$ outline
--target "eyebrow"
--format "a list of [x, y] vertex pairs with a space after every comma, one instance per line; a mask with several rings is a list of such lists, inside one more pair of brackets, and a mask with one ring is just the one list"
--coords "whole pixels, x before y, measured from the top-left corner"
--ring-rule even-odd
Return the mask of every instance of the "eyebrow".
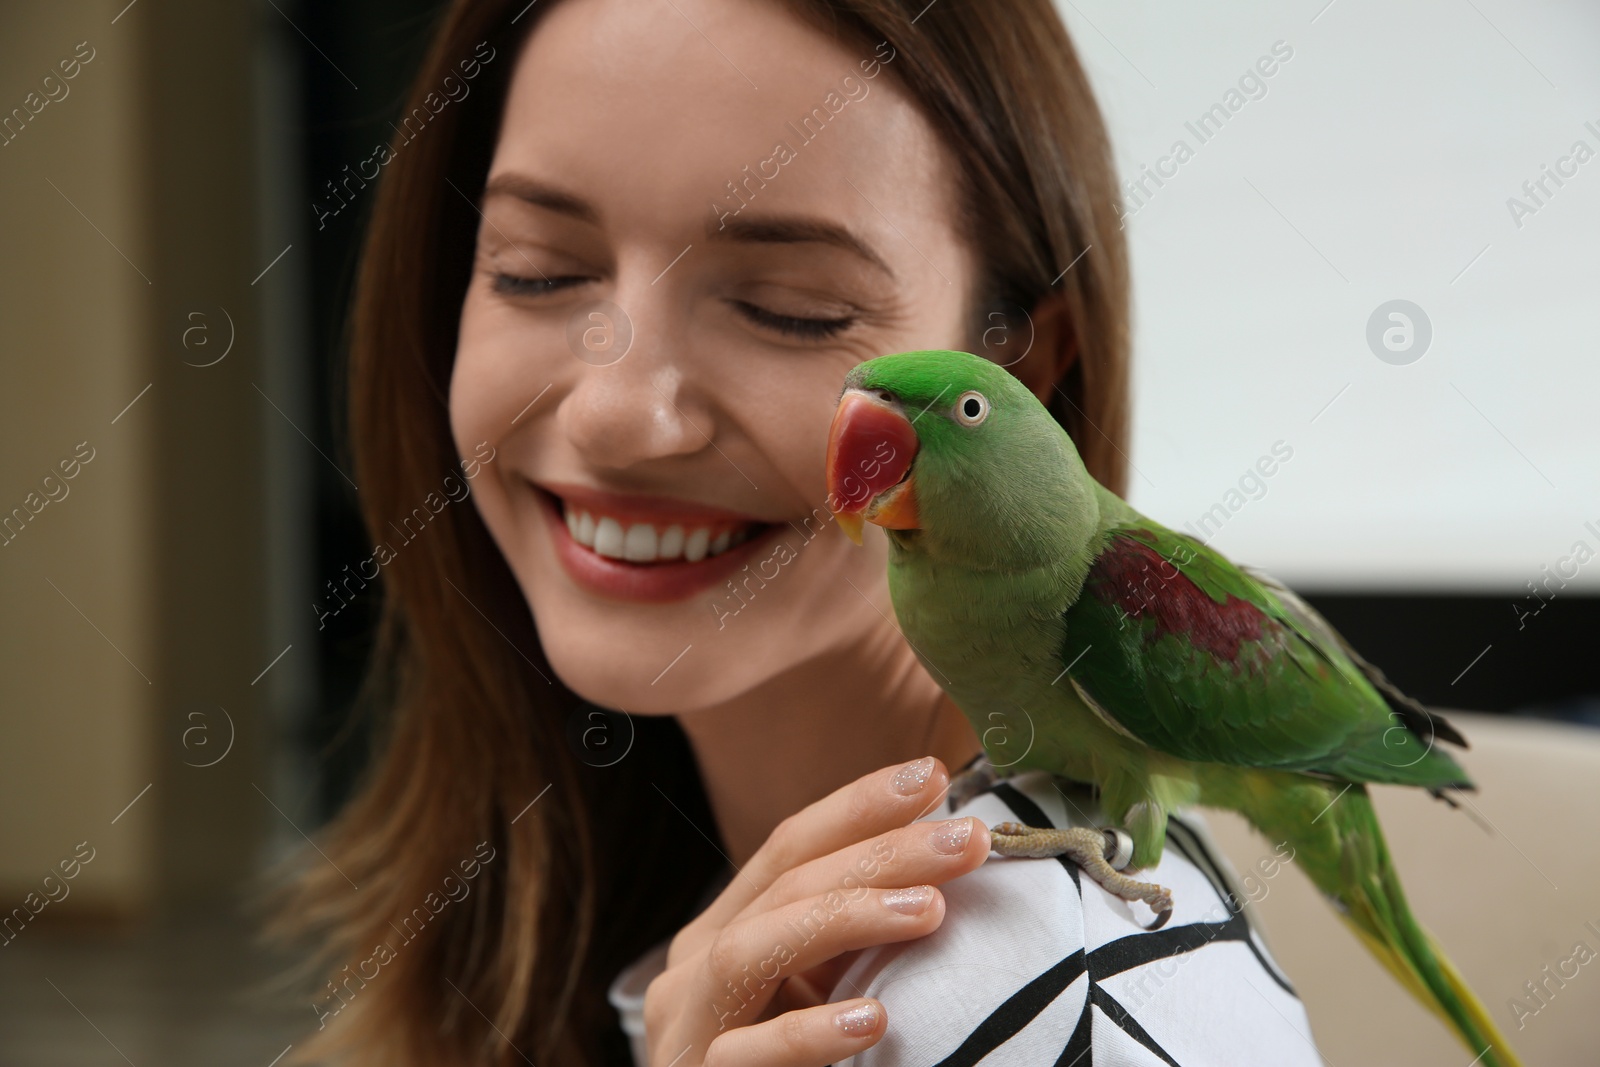
[[508, 195], [536, 206], [597, 226], [601, 223], [599, 213], [591, 204], [577, 196], [532, 178], [516, 174], [502, 174], [489, 181], [485, 188], [484, 199], [497, 195]]
[[[715, 227], [708, 221], [707, 237], [711, 240], [774, 244], [818, 243], [832, 246], [853, 254], [894, 280], [895, 274], [886, 261], [866, 242], [846, 227], [817, 217], [789, 215], [730, 219]], [[508, 195], [525, 202], [594, 225], [600, 225], [600, 214], [592, 204], [578, 196], [541, 181], [520, 174], [502, 174], [489, 181], [485, 188], [484, 199], [498, 195]]]
[[726, 240], [773, 244], [818, 243], [830, 245], [854, 254], [893, 279], [895, 275], [885, 260], [874, 251], [871, 246], [845, 227], [819, 218], [803, 216], [767, 216], [755, 218], [726, 220], [719, 228], [713, 228], [708, 222], [707, 235], [710, 240]]

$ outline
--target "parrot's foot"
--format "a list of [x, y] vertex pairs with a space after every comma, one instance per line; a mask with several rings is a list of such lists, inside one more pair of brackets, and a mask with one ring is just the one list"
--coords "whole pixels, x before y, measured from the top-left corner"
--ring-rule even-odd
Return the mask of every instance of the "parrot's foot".
[[998, 772], [985, 756], [980, 755], [969, 768], [958, 773], [951, 779], [947, 792], [952, 805], [952, 811], [963, 806], [970, 800], [986, 791], [999, 780]]
[[1003, 822], [991, 827], [991, 848], [1003, 856], [1036, 858], [1067, 855], [1091, 878], [1110, 893], [1126, 901], [1144, 900], [1157, 914], [1153, 923], [1144, 929], [1154, 931], [1165, 925], [1172, 913], [1173, 903], [1170, 891], [1158, 885], [1139, 881], [1118, 872], [1129, 864], [1134, 844], [1126, 832], [1115, 828], [1037, 828], [1013, 822]]

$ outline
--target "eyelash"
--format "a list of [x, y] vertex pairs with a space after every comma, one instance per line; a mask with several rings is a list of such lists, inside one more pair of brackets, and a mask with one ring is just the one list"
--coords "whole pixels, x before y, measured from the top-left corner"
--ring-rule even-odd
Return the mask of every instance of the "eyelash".
[[531, 278], [500, 273], [493, 276], [493, 288], [499, 293], [517, 296], [539, 296], [590, 280], [581, 276], [560, 276], [553, 278]]
[[[831, 337], [847, 329], [855, 323], [855, 317], [849, 316], [835, 319], [802, 317], [779, 314], [742, 300], [732, 300], [731, 304], [748, 319], [758, 325], [792, 337], [808, 340], [819, 340]], [[560, 276], [553, 278], [531, 278], [500, 273], [494, 275], [492, 284], [496, 292], [514, 296], [540, 296], [571, 287], [590, 280], [582, 276]]]
[[818, 340], [830, 337], [847, 329], [855, 323], [855, 318], [849, 316], [836, 319], [812, 318], [782, 315], [743, 301], [729, 301], [747, 318], [757, 324], [791, 336], [809, 340]]

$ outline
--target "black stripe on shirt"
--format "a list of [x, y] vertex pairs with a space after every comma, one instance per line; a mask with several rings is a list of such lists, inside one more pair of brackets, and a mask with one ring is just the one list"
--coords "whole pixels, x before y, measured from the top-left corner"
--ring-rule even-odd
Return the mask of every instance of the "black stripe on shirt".
[[1242, 915], [1235, 915], [1225, 921], [1213, 923], [1197, 922], [1151, 932], [1129, 935], [1110, 942], [1088, 954], [1087, 967], [1097, 981], [1141, 966], [1196, 950], [1217, 941], [1247, 940], [1248, 926]]
[[1080, 949], [1025, 985], [1005, 1001], [969, 1034], [956, 1050], [938, 1063], [935, 1067], [971, 1067], [1021, 1030], [1047, 1007], [1085, 971], [1085, 952]]
[[[1180, 819], [1168, 817], [1167, 845], [1176, 847], [1209, 882], [1233, 917], [1221, 923], [1202, 923], [1168, 928], [1154, 933], [1159, 943], [1138, 947], [1141, 954], [1163, 945], [1169, 949], [1140, 962], [1148, 962], [1189, 951], [1215, 940], [1238, 940], [1246, 945], [1272, 980], [1292, 996], [1298, 996], [1289, 982], [1267, 958], [1250, 935], [1249, 921], [1242, 913], [1239, 897], [1227, 882], [1221, 867], [1194, 830]], [[1011, 808], [1021, 822], [1030, 826], [1053, 827], [1053, 823], [1033, 800], [1005, 782], [998, 782], [991, 791]], [[1081, 898], [1080, 868], [1069, 856], [1056, 857], [1070, 874]], [[1091, 956], [1089, 966], [1090, 975], [1096, 979], [1121, 971], [1105, 971], [1095, 965], [1098, 955], [1108, 944]], [[1140, 943], [1152, 935], [1136, 934], [1123, 940]], [[1190, 938], [1193, 943], [1185, 945], [1184, 938]], [[1118, 958], [1113, 954], [1107, 960]]]
[[1273, 980], [1291, 996], [1298, 996], [1286, 976], [1282, 974], [1274, 962], [1267, 957], [1251, 935], [1252, 927], [1244, 907], [1244, 898], [1233, 889], [1222, 866], [1211, 853], [1204, 841], [1192, 827], [1178, 819], [1169, 817], [1168, 826], [1168, 841], [1176, 846], [1212, 883], [1224, 905], [1245, 921], [1245, 931], [1238, 939], [1244, 942]]
[[1086, 1000], [1085, 1009], [1081, 1014], [1072, 1034], [1056, 1063], [1055, 1067], [1092, 1067], [1093, 1063], [1091, 1035], [1093, 1015], [1087, 1010], [1090, 1001]]
[[[1293, 991], [1266, 961], [1249, 936], [1249, 924], [1241, 912], [1233, 908], [1229, 919], [1219, 923], [1196, 923], [1126, 936], [1089, 953], [1081, 947], [1015, 992], [978, 1025], [955, 1050], [935, 1067], [972, 1067], [1027, 1026], [1083, 973], [1088, 975], [1088, 988], [1083, 1010], [1056, 1067], [1092, 1067], [1092, 1008], [1097, 1005], [1110, 1022], [1172, 1067], [1180, 1066], [1121, 1004], [1098, 984], [1097, 979], [1200, 949], [1216, 940], [1243, 940], [1271, 977], [1293, 996]], [[995, 783], [990, 789], [1023, 824], [1043, 828], [1055, 828], [1038, 804], [1005, 781]], [[1219, 870], [1209, 852], [1187, 826], [1182, 827], [1205, 862], [1201, 862], [1179, 845], [1179, 851], [1210, 880], [1225, 902], [1232, 897], [1211, 875]], [[1065, 855], [1056, 858], [1071, 877], [1081, 899], [1082, 891], [1078, 865]]]
[[1096, 984], [1091, 986], [1089, 1002], [1085, 1006], [1085, 1014], [1096, 1005], [1123, 1031], [1171, 1067], [1181, 1067], [1137, 1021], [1131, 1014], [1102, 987]]

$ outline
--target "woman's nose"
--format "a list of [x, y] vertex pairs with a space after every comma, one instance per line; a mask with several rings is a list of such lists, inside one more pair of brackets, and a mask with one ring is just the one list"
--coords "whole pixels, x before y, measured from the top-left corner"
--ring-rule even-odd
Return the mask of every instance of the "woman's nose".
[[[689, 381], [666, 334], [681, 334], [679, 327], [663, 324], [652, 333], [648, 325], [635, 319], [625, 324], [632, 334], [626, 353], [613, 362], [581, 357], [575, 385], [562, 401], [557, 414], [559, 427], [586, 461], [597, 467], [624, 469], [652, 460], [688, 455], [707, 447], [716, 431], [703, 383]], [[624, 325], [613, 321], [608, 324], [613, 339]], [[624, 314], [613, 308], [607, 314]]]

